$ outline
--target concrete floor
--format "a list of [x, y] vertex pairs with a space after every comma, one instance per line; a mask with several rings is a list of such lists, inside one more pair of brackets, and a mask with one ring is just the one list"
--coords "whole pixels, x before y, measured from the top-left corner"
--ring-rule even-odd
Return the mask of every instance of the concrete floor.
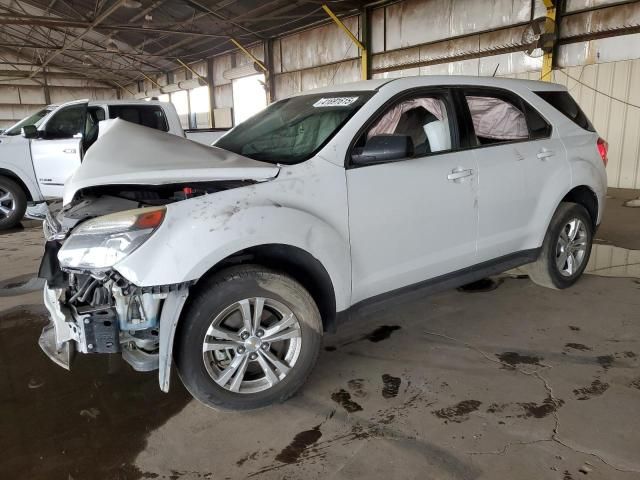
[[295, 479], [329, 478], [342, 479], [640, 479], [640, 280], [640, 252], [625, 250], [640, 247], [640, 209], [622, 208], [622, 196], [640, 193], [613, 191], [604, 226], [599, 230], [599, 264], [572, 289], [561, 292], [543, 289], [518, 276], [500, 277], [483, 292], [448, 291], [393, 310], [380, 311], [344, 326], [337, 335], [328, 335], [316, 369], [303, 391], [285, 404], [249, 413], [217, 413], [191, 400], [174, 375], [171, 394], [160, 393], [156, 375], [135, 373], [117, 357], [79, 356], [69, 373], [51, 363], [38, 348], [37, 339], [45, 318], [39, 292], [27, 293], [41, 253], [40, 225], [28, 222], [24, 229], [0, 235], [0, 446], [0, 479], [222, 479], [226, 478]]

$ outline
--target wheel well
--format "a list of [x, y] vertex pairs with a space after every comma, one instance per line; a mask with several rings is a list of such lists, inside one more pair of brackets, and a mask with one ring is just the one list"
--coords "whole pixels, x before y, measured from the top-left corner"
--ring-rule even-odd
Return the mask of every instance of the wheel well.
[[29, 190], [21, 179], [14, 173], [9, 170], [4, 169], [0, 169], [0, 176], [3, 176], [9, 178], [17, 183], [22, 189], [24, 191], [28, 201], [32, 201], [33, 199]]
[[579, 186], [572, 189], [562, 200], [562, 202], [573, 202], [582, 205], [588, 212], [592, 220], [594, 229], [595, 229], [598, 216], [598, 200], [593, 190], [586, 186]]
[[278, 244], [267, 244], [249, 248], [236, 253], [226, 258], [214, 266], [200, 279], [198, 283], [225, 268], [233, 265], [246, 264], [257, 264], [289, 275], [301, 284], [310, 294], [318, 307], [323, 323], [324, 330], [334, 332], [336, 327], [336, 299], [333, 284], [324, 266], [308, 252], [294, 246]]

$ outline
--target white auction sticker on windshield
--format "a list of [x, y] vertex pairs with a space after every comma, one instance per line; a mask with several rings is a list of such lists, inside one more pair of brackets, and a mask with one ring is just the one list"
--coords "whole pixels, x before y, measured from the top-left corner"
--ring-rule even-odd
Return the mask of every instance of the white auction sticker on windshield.
[[348, 106], [352, 104], [357, 101], [359, 97], [355, 96], [356, 97], [342, 97], [322, 98], [317, 101], [313, 105], [313, 107], [339, 107]]

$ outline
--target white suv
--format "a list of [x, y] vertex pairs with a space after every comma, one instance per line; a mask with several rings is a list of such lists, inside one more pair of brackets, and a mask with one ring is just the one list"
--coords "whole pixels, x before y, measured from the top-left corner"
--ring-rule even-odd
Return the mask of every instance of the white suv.
[[44, 298], [52, 319], [39, 342], [53, 360], [69, 369], [71, 353], [118, 352], [137, 370], [159, 369], [160, 388], [168, 390], [172, 358], [187, 389], [200, 401], [215, 408], [251, 409], [289, 398], [306, 381], [319, 354], [323, 332], [372, 303], [462, 284], [524, 264], [534, 282], [551, 288], [566, 288], [582, 275], [605, 203], [607, 147], [564, 87], [549, 83], [489, 78], [432, 76], [369, 81], [321, 89], [279, 101], [230, 131], [212, 148], [118, 120], [93, 146], [79, 169], [66, 186], [63, 211], [44, 222], [47, 245], [40, 273], [47, 281]]

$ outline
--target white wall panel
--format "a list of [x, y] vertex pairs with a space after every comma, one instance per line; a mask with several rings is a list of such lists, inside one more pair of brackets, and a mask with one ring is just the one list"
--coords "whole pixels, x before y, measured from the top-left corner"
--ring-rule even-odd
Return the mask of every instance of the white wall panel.
[[0, 125], [4, 127], [14, 124], [19, 120], [35, 112], [44, 107], [44, 105], [6, 105], [0, 104]]
[[224, 85], [215, 85], [213, 89], [214, 97], [214, 103], [217, 109], [218, 108], [233, 107], [233, 95], [232, 86], [229, 80], [228, 83]]
[[566, 10], [569, 12], [591, 8], [610, 4], [619, 3], [621, 0], [566, 0]]
[[0, 89], [0, 104], [20, 104], [20, 95], [19, 88], [15, 86], [5, 86], [3, 85]]
[[[383, 28], [387, 51], [445, 39], [528, 21], [531, 14], [531, 0], [494, 0], [490, 2], [473, 0], [407, 0], [382, 8], [387, 11], [382, 14], [375, 10], [376, 16], [372, 26], [372, 36], [377, 39], [374, 52], [380, 52], [379, 30]], [[536, 2], [536, 13], [541, 15], [544, 10], [540, 8]], [[383, 20], [386, 13], [386, 24]]]
[[279, 100], [287, 97], [295, 93], [302, 91], [301, 84], [301, 71], [288, 73], [276, 75], [275, 80], [276, 99]]
[[352, 60], [323, 67], [320, 67], [308, 70], [301, 71], [301, 85], [302, 91], [318, 88], [329, 85], [337, 85], [347, 83], [354, 82], [360, 79], [360, 60]]
[[372, 10], [371, 14], [371, 32], [370, 30], [371, 44], [370, 49], [372, 53], [379, 53], [385, 51], [385, 8], [380, 8]]
[[632, 34], [622, 36], [612, 37], [564, 45], [560, 46], [557, 61], [559, 66], [564, 67], [596, 63], [603, 63], [634, 59], [640, 57], [640, 34]]
[[637, 87], [640, 83], [640, 59], [624, 61], [572, 67], [554, 72], [554, 81], [565, 85], [592, 121], [599, 134], [609, 142], [609, 161], [607, 172], [609, 186], [624, 188], [640, 188], [640, 91]]
[[21, 86], [19, 87], [20, 101], [19, 103], [23, 104], [32, 105], [40, 105], [46, 103], [44, 89], [40, 87]]
[[232, 55], [230, 54], [219, 56], [214, 58], [213, 63], [213, 70], [214, 76], [213, 81], [214, 85], [230, 84], [232, 80], [228, 80], [223, 77], [223, 72], [232, 68]]
[[[235, 52], [235, 58], [236, 66], [240, 66], [249, 64], [254, 63], [252, 59], [242, 52]], [[264, 48], [261, 43], [258, 45], [247, 48], [250, 53], [264, 63]]]
[[49, 89], [50, 91], [50, 98], [52, 103], [62, 103], [74, 100], [88, 99], [93, 100], [97, 100], [116, 99], [117, 97], [116, 90], [91, 88], [83, 89], [69, 89], [62, 87], [53, 87]]
[[277, 99], [281, 99], [296, 93], [322, 87], [329, 85], [336, 85], [358, 81], [360, 78], [360, 60], [350, 60], [331, 65], [276, 75], [275, 83], [277, 95]]
[[272, 44], [273, 68], [274, 73], [279, 74], [277, 73], [282, 73], [281, 54], [281, 44], [280, 39], [275, 39]]
[[[359, 53], [357, 48], [346, 34], [336, 25], [333, 23], [285, 37], [280, 40], [281, 46], [281, 60], [282, 72], [289, 72], [342, 61], [357, 57]], [[354, 35], [359, 36], [359, 18], [355, 16], [342, 19], [344, 23]]]
[[512, 52], [514, 53], [503, 54], [485, 57], [480, 58], [480, 70], [479, 74], [482, 76], [492, 76], [496, 71], [496, 76], [502, 76], [508, 74], [513, 75], [528, 72], [535, 72], [535, 78], [539, 79], [539, 71], [542, 66], [542, 57], [533, 58], [522, 52]]

